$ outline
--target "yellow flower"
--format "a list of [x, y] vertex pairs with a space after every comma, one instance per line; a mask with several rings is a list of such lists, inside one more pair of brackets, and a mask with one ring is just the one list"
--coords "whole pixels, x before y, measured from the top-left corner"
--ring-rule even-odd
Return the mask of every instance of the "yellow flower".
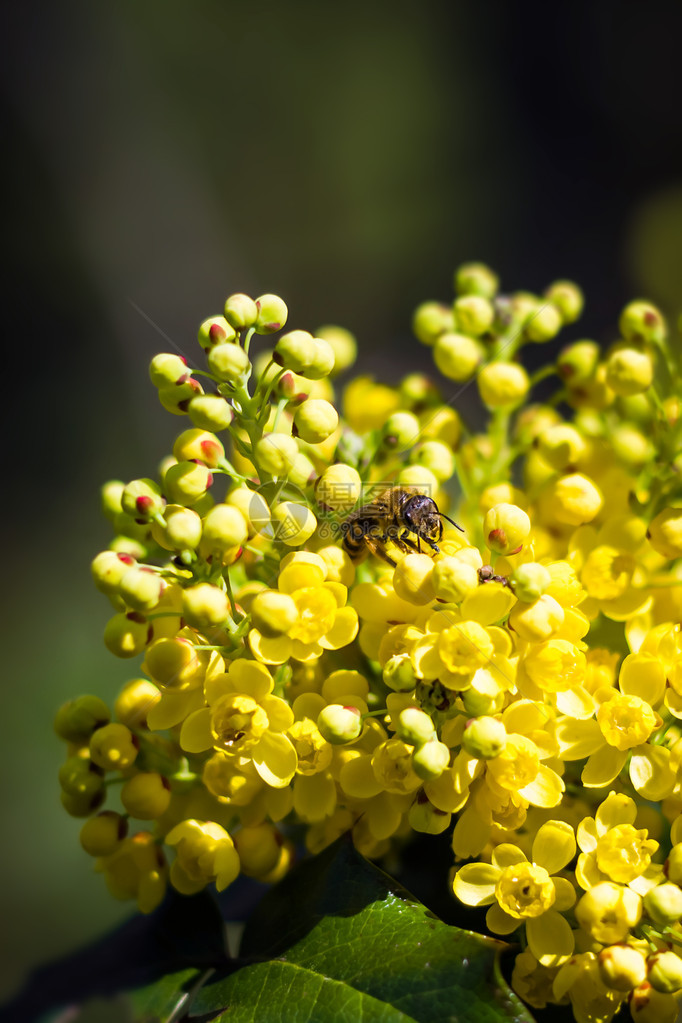
[[165, 840], [168, 845], [177, 846], [177, 856], [171, 867], [170, 880], [174, 887], [183, 894], [193, 894], [203, 889], [210, 882], [214, 880], [218, 891], [222, 891], [239, 876], [240, 864], [239, 857], [231, 837], [221, 826], [214, 822], [190, 819], [181, 822], [166, 835]]
[[143, 831], [123, 840], [110, 855], [103, 857], [96, 862], [96, 870], [103, 872], [108, 890], [117, 899], [126, 899], [135, 898], [141, 912], [150, 913], [159, 905], [166, 891], [167, 867], [162, 853], [153, 836], [148, 832]]
[[490, 905], [485, 921], [489, 929], [498, 934], [510, 934], [524, 921], [529, 949], [543, 966], [556, 966], [567, 960], [574, 950], [574, 939], [570, 926], [560, 912], [570, 909], [575, 901], [575, 892], [571, 883], [564, 878], [550, 876], [566, 866], [575, 853], [575, 839], [573, 829], [565, 822], [553, 820], [543, 825], [538, 831], [532, 846], [532, 862], [528, 861], [522, 851], [514, 845], [500, 844], [493, 850], [491, 863], [470, 863], [458, 870], [453, 881], [454, 894], [467, 905], [479, 906]]
[[622, 794], [611, 792], [598, 808], [594, 817], [585, 817], [577, 829], [578, 844], [581, 850], [576, 867], [576, 878], [581, 887], [588, 890], [605, 881], [614, 881], [623, 884], [629, 884], [642, 895], [657, 882], [648, 875], [652, 856], [660, 846], [657, 841], [648, 838], [648, 831], [633, 827], [638, 810], [634, 800]]

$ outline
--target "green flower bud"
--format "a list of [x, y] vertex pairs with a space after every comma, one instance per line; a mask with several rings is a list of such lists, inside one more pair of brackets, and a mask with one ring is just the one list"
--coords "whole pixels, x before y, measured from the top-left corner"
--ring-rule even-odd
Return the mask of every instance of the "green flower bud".
[[222, 553], [232, 548], [242, 546], [247, 541], [248, 530], [245, 518], [238, 508], [228, 504], [216, 504], [206, 515], [203, 520], [202, 548], [212, 553], [217, 552]]
[[558, 309], [563, 325], [572, 323], [578, 319], [582, 313], [584, 304], [584, 298], [581, 290], [575, 283], [565, 280], [560, 280], [552, 283], [545, 291], [545, 297]]
[[413, 830], [421, 833], [432, 834], [440, 834], [449, 828], [452, 814], [440, 810], [432, 805], [423, 791], [418, 793], [408, 812], [408, 821]]
[[357, 354], [357, 342], [352, 333], [342, 327], [331, 325], [325, 325], [317, 330], [316, 336], [324, 340], [331, 346], [334, 356], [334, 363], [333, 376], [349, 368], [354, 364]]
[[297, 607], [291, 595], [274, 590], [265, 590], [256, 594], [251, 605], [252, 620], [257, 629], [265, 635], [271, 637], [287, 633], [298, 619], [299, 615]]
[[265, 529], [270, 522], [270, 512], [269, 507], [262, 495], [244, 486], [233, 488], [226, 497], [226, 503], [238, 509], [243, 516], [247, 524], [249, 538]]
[[414, 750], [411, 760], [412, 767], [416, 775], [424, 781], [429, 781], [439, 777], [448, 766], [450, 758], [450, 750], [445, 744], [434, 738]]
[[421, 465], [408, 465], [399, 472], [396, 482], [399, 486], [415, 487], [425, 494], [434, 494], [438, 491], [439, 485], [439, 481], [432, 471], [426, 467]]
[[439, 481], [446, 481], [453, 476], [455, 469], [455, 464], [453, 452], [445, 443], [435, 440], [429, 440], [422, 443], [410, 452], [410, 461], [430, 470]]
[[553, 468], [560, 471], [566, 471], [570, 466], [574, 466], [587, 453], [587, 446], [583, 437], [576, 428], [566, 423], [561, 423], [550, 427], [539, 436], [537, 442], [538, 449], [544, 460]]
[[263, 294], [256, 299], [257, 315], [255, 326], [256, 333], [260, 335], [267, 335], [279, 331], [286, 323], [288, 316], [288, 310], [286, 304], [279, 296], [272, 294]]
[[128, 613], [120, 613], [115, 615], [110, 619], [105, 627], [103, 638], [106, 648], [117, 657], [126, 658], [137, 656], [145, 647], [151, 635], [151, 626], [139, 612], [132, 611]]
[[459, 295], [478, 295], [490, 299], [494, 297], [499, 287], [499, 278], [486, 264], [475, 262], [462, 264], [455, 272], [454, 279], [455, 292]]
[[612, 945], [601, 950], [598, 956], [599, 971], [604, 984], [611, 989], [626, 992], [641, 984], [646, 978], [646, 958], [640, 950], [627, 945]]
[[308, 540], [312, 535], [317, 527], [317, 520], [312, 511], [305, 505], [289, 501], [285, 501], [278, 504], [272, 509], [271, 519], [275, 539], [284, 543], [288, 546], [299, 546]]
[[96, 791], [79, 793], [72, 793], [62, 790], [60, 794], [60, 799], [63, 807], [70, 816], [77, 817], [87, 817], [101, 806], [105, 799], [106, 791], [101, 778]]
[[470, 687], [461, 693], [461, 697], [465, 713], [474, 717], [490, 716], [501, 711], [504, 705], [504, 693], [500, 691], [499, 685], [489, 671], [480, 668], [475, 674]]
[[490, 301], [483, 296], [472, 294], [460, 296], [455, 301], [453, 307], [454, 318], [458, 328], [463, 334], [478, 337], [486, 333], [491, 328], [494, 318], [494, 310]]
[[664, 340], [667, 332], [665, 320], [660, 311], [653, 305], [644, 301], [633, 301], [626, 306], [621, 315], [619, 322], [620, 331], [626, 340], [632, 342], [646, 342], [659, 343]]
[[678, 885], [670, 882], [658, 885], [647, 892], [644, 896], [643, 902], [645, 911], [654, 922], [662, 926], [667, 926], [679, 920], [682, 915], [682, 891]]
[[383, 445], [389, 449], [402, 451], [413, 446], [418, 440], [420, 436], [420, 426], [418, 420], [411, 412], [395, 412], [390, 415], [382, 427]]
[[181, 415], [187, 414], [187, 410], [190, 402], [193, 398], [204, 393], [200, 383], [193, 378], [187, 377], [170, 386], [160, 388], [158, 392], [159, 399], [163, 407], [172, 414]]
[[106, 856], [112, 853], [127, 833], [127, 822], [121, 815], [113, 811], [103, 811], [85, 822], [80, 832], [80, 843], [85, 852], [94, 857]]
[[299, 453], [298, 444], [294, 438], [285, 434], [271, 433], [263, 436], [255, 446], [254, 452], [257, 463], [264, 471], [278, 478], [285, 477], [293, 467], [296, 457]]
[[61, 706], [57, 712], [54, 722], [54, 729], [58, 737], [65, 741], [78, 745], [82, 745], [88, 742], [92, 734], [96, 729], [109, 722], [110, 718], [109, 708], [99, 697], [92, 695], [85, 695], [69, 701]]
[[305, 369], [305, 376], [311, 380], [318, 380], [328, 376], [333, 372], [335, 363], [334, 351], [331, 345], [325, 340], [321, 338], [313, 338], [313, 355], [312, 359]]
[[122, 481], [116, 480], [111, 480], [102, 485], [100, 489], [101, 509], [105, 516], [112, 521], [122, 510], [121, 500], [125, 485]]
[[517, 552], [530, 535], [531, 527], [530, 518], [524, 510], [515, 505], [502, 502], [496, 505], [487, 512], [484, 522], [484, 534], [487, 545], [492, 550], [505, 555]]
[[407, 744], [418, 747], [433, 739], [436, 734], [432, 719], [422, 710], [416, 707], [406, 707], [399, 713], [396, 730], [396, 734]]
[[338, 427], [339, 418], [336, 410], [332, 404], [324, 400], [318, 399], [309, 399], [301, 404], [296, 410], [294, 417], [294, 434], [309, 444], [317, 444], [327, 439]]
[[467, 724], [462, 739], [462, 748], [473, 757], [486, 760], [495, 758], [501, 753], [506, 744], [506, 731], [502, 722], [493, 717], [483, 716], [470, 720]]
[[417, 339], [425, 345], [432, 346], [440, 335], [453, 329], [453, 317], [452, 312], [448, 307], [437, 302], [424, 302], [415, 311], [412, 322], [412, 329]]
[[491, 408], [513, 406], [518, 404], [526, 398], [530, 385], [528, 375], [523, 367], [515, 363], [501, 362], [490, 362], [479, 373], [477, 379], [480, 394], [484, 404]]
[[133, 818], [145, 820], [152, 820], [162, 816], [168, 808], [171, 798], [170, 786], [167, 780], [156, 772], [140, 772], [126, 781], [121, 790], [120, 799], [127, 813]]
[[682, 959], [672, 951], [657, 952], [648, 959], [647, 979], [654, 989], [660, 992], [671, 993], [682, 989]]
[[636, 470], [642, 467], [655, 457], [655, 449], [650, 439], [640, 430], [628, 423], [619, 423], [610, 433], [612, 448], [617, 457], [628, 466]]
[[398, 692], [410, 692], [416, 688], [417, 680], [409, 654], [405, 653], [392, 655], [383, 667], [383, 681], [392, 690]]
[[250, 328], [256, 324], [258, 319], [258, 308], [256, 302], [248, 296], [239, 292], [228, 297], [226, 301], [224, 310], [225, 318], [230, 325], [237, 331]]
[[653, 548], [666, 559], [673, 559], [682, 556], [682, 508], [665, 508], [656, 515], [649, 525], [646, 535]]
[[305, 454], [301, 452], [296, 457], [294, 464], [287, 477], [288, 481], [294, 486], [304, 489], [314, 482], [317, 476], [317, 472], [313, 463]]
[[128, 570], [121, 580], [119, 587], [119, 593], [128, 607], [136, 611], [148, 611], [157, 606], [165, 586], [163, 579], [157, 572], [146, 566], [134, 566]]
[[189, 626], [198, 629], [202, 629], [221, 626], [225, 623], [229, 615], [229, 602], [226, 593], [219, 587], [206, 582], [193, 585], [183, 590], [182, 608], [183, 618]]
[[592, 378], [596, 370], [600, 356], [600, 348], [596, 342], [588, 340], [581, 340], [569, 345], [562, 350], [557, 361], [557, 369], [562, 380], [570, 387], [579, 385]]
[[166, 388], [177, 383], [191, 374], [184, 357], [170, 353], [160, 353], [153, 357], [150, 364], [149, 371], [150, 378], [154, 386], [158, 389]]
[[483, 353], [480, 344], [467, 335], [449, 332], [441, 335], [434, 344], [434, 361], [437, 367], [444, 376], [457, 382], [464, 382], [473, 376], [481, 361]]
[[276, 343], [273, 358], [276, 364], [295, 373], [303, 373], [315, 358], [316, 350], [313, 337], [309, 332], [301, 330], [295, 330], [281, 336]]
[[121, 690], [114, 704], [115, 715], [119, 722], [132, 729], [146, 728], [147, 713], [160, 699], [160, 692], [156, 685], [147, 679], [137, 678], [126, 683]]
[[158, 485], [152, 479], [138, 479], [130, 482], [124, 488], [121, 496], [122, 510], [136, 520], [148, 521], [162, 511], [166, 502]]
[[132, 765], [137, 757], [138, 749], [138, 741], [129, 728], [122, 724], [113, 722], [97, 729], [90, 738], [90, 756], [94, 764], [105, 770], [124, 770]]
[[170, 466], [164, 477], [164, 490], [173, 504], [184, 506], [190, 506], [195, 504], [206, 494], [207, 490], [213, 483], [213, 477], [210, 471], [205, 465], [192, 461], [182, 461]]
[[219, 380], [239, 386], [245, 383], [251, 370], [251, 364], [247, 353], [238, 344], [226, 343], [217, 346], [209, 351], [207, 361], [209, 369]]
[[401, 403], [409, 407], [413, 407], [420, 410], [438, 404], [440, 400], [440, 392], [432, 380], [423, 373], [412, 373], [403, 378], [400, 385]]
[[513, 591], [517, 599], [525, 603], [532, 603], [541, 597], [551, 584], [551, 577], [549, 571], [541, 564], [531, 562], [518, 566], [514, 571], [510, 580]]
[[203, 321], [198, 330], [198, 341], [202, 348], [206, 351], [220, 344], [235, 341], [236, 337], [235, 329], [231, 326], [223, 316], [213, 316]]
[[344, 706], [337, 704], [328, 704], [319, 714], [317, 720], [317, 727], [324, 739], [335, 745], [343, 745], [354, 741], [360, 736], [363, 726], [361, 712], [355, 706]]
[[479, 582], [477, 569], [473, 565], [453, 556], [444, 556], [438, 558], [434, 563], [432, 583], [437, 598], [450, 603], [459, 603], [466, 597], [477, 589]]
[[93, 580], [98, 590], [111, 596], [116, 594], [120, 583], [125, 575], [135, 564], [135, 559], [128, 554], [115, 552], [110, 549], [99, 553], [93, 560], [91, 564], [91, 569]]
[[652, 382], [654, 369], [651, 356], [647, 353], [626, 345], [618, 345], [612, 348], [606, 362], [606, 383], [617, 395], [625, 397], [646, 391]]
[[550, 302], [544, 305], [539, 305], [537, 309], [524, 323], [524, 334], [528, 340], [536, 342], [543, 342], [551, 339], [557, 335], [562, 325], [562, 318], [558, 308]]
[[173, 447], [173, 455], [178, 462], [185, 461], [198, 461], [211, 468], [215, 468], [224, 460], [225, 450], [219, 439], [211, 432], [195, 428], [184, 431], [177, 437]]
[[191, 399], [187, 408], [188, 414], [192, 422], [198, 429], [214, 431], [220, 431], [228, 427], [234, 419], [234, 411], [225, 398], [217, 394], [203, 394]]
[[195, 510], [176, 504], [170, 504], [165, 507], [163, 518], [165, 523], [156, 522], [152, 523], [152, 536], [156, 543], [165, 550], [173, 551], [194, 550], [198, 547], [202, 532], [202, 520]]
[[182, 636], [164, 637], [154, 641], [147, 651], [142, 669], [149, 674], [156, 684], [170, 690], [182, 691], [192, 686], [201, 668], [201, 663], [194, 645]]

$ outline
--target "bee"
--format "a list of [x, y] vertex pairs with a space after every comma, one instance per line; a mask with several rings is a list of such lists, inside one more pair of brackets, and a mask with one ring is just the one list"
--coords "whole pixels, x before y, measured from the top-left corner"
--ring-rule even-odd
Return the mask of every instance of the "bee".
[[382, 492], [370, 503], [352, 512], [342, 525], [344, 549], [354, 563], [360, 561], [367, 553], [371, 553], [395, 567], [396, 563], [386, 551], [386, 543], [390, 541], [401, 551], [421, 551], [422, 541], [438, 554], [439, 548], [436, 543], [443, 537], [443, 518], [462, 531], [462, 527], [440, 511], [433, 499], [419, 492], [417, 488], [394, 486]]

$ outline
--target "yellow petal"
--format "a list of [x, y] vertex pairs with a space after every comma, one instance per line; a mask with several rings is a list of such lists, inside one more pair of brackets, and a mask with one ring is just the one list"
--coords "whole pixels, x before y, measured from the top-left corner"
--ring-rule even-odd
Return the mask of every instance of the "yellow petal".
[[329, 816], [335, 811], [337, 799], [335, 782], [329, 772], [319, 772], [312, 775], [299, 775], [294, 779], [293, 796], [293, 806], [300, 819], [310, 822], [320, 821]]
[[351, 643], [357, 635], [359, 627], [358, 615], [353, 607], [340, 607], [336, 612], [333, 626], [320, 640], [320, 644], [324, 649], [333, 650], [339, 649]]
[[288, 636], [265, 637], [256, 628], [251, 628], [248, 634], [248, 641], [252, 652], [257, 661], [266, 664], [282, 664], [291, 656], [292, 642]]
[[566, 878], [560, 876], [552, 878], [555, 889], [556, 897], [553, 908], [559, 912], [564, 911], [570, 908], [575, 904], [577, 896], [576, 891], [572, 883]]
[[295, 773], [298, 762], [297, 754], [290, 740], [280, 733], [266, 732], [251, 753], [254, 765], [262, 780], [274, 788], [281, 788], [287, 786], [291, 781]]
[[180, 734], [180, 745], [187, 753], [201, 753], [211, 748], [214, 742], [211, 730], [211, 712], [209, 708], [203, 708], [192, 713], [183, 723]]
[[566, 919], [554, 910], [550, 909], [541, 916], [526, 921], [526, 932], [529, 948], [541, 965], [548, 967], [556, 967], [567, 961], [573, 953], [575, 945], [573, 932]]
[[518, 846], [507, 843], [502, 843], [493, 849], [492, 854], [492, 862], [495, 867], [501, 870], [519, 863], [523, 863], [527, 862], [527, 858]]
[[501, 872], [499, 868], [487, 863], [471, 863], [465, 865], [456, 872], [453, 882], [453, 890], [456, 897], [466, 905], [477, 906], [491, 905], [495, 900], [495, 888]]
[[274, 680], [271, 674], [263, 664], [242, 657], [230, 663], [229, 670], [229, 677], [233, 684], [233, 688], [237, 691], [248, 694], [258, 701], [273, 691], [274, 685]]
[[647, 800], [658, 802], [670, 796], [676, 784], [676, 774], [670, 767], [671, 750], [658, 746], [651, 746], [646, 744], [634, 750], [630, 764], [630, 778], [636, 791]]
[[579, 847], [585, 853], [591, 853], [596, 850], [598, 841], [600, 836], [598, 831], [596, 822], [594, 818], [587, 817], [582, 820], [578, 826], [576, 834]]
[[564, 783], [556, 773], [544, 764], [540, 764], [536, 778], [519, 791], [519, 795], [533, 805], [539, 807], [550, 808], [558, 805], [565, 789]]
[[294, 723], [294, 715], [292, 710], [288, 703], [279, 697], [269, 695], [263, 697], [261, 701], [261, 705], [264, 709], [268, 717], [270, 731], [281, 732], [289, 728]]
[[454, 829], [452, 842], [454, 854], [459, 858], [470, 858], [479, 855], [485, 847], [490, 838], [491, 824], [490, 820], [484, 820], [474, 808], [468, 806], [458, 819]]
[[[625, 794], [613, 791], [602, 801], [595, 814], [596, 834], [600, 837], [616, 826], [625, 824], [634, 825], [637, 814], [637, 806], [634, 800]], [[586, 849], [581, 845], [584, 851], [593, 851]]]
[[587, 787], [591, 788], [595, 787], [599, 788], [607, 786], [613, 782], [626, 762], [628, 751], [620, 751], [608, 745], [604, 745], [600, 750], [589, 757], [581, 776], [582, 783]]
[[563, 714], [573, 719], [582, 720], [587, 720], [592, 717], [596, 709], [596, 703], [593, 696], [582, 686], [577, 686], [572, 689], [557, 693], [555, 698], [557, 709]]
[[303, 643], [302, 641], [296, 639], [292, 641], [291, 656], [300, 662], [307, 663], [319, 659], [323, 652], [323, 648], [320, 642]]
[[399, 828], [402, 818], [402, 810], [398, 801], [389, 793], [384, 791], [370, 801], [365, 813], [369, 829], [374, 838], [380, 841], [391, 837]]
[[583, 759], [593, 754], [600, 749], [604, 741], [601, 731], [596, 721], [592, 719], [583, 721], [570, 717], [561, 719], [557, 722], [556, 735], [562, 759], [567, 760], [576, 760]]
[[520, 920], [508, 914], [495, 902], [489, 909], [486, 915], [486, 924], [489, 930], [495, 934], [506, 935], [511, 933], [517, 929], [521, 924]]
[[576, 879], [581, 888], [588, 891], [604, 881], [609, 880], [598, 868], [595, 857], [591, 854], [581, 853], [578, 858], [575, 869], [575, 873]]
[[538, 865], [544, 867], [549, 874], [553, 874], [564, 868], [576, 853], [576, 843], [573, 828], [568, 824], [562, 821], [550, 820], [539, 828], [532, 845], [532, 861]]
[[170, 875], [170, 881], [174, 888], [182, 894], [190, 895], [195, 894], [202, 890], [205, 886], [206, 882], [192, 880], [186, 873], [177, 859], [171, 864]]
[[232, 842], [224, 841], [218, 844], [215, 855], [214, 866], [215, 875], [216, 875], [215, 883], [217, 891], [222, 891], [238, 877], [240, 872], [240, 861], [239, 856]]
[[169, 692], [162, 694], [161, 699], [151, 707], [147, 713], [147, 726], [153, 731], [169, 729], [180, 723], [192, 712], [201, 708], [204, 703], [204, 695], [201, 688], [182, 692]]
[[479, 586], [461, 602], [460, 609], [462, 618], [473, 620], [484, 626], [492, 625], [504, 619], [516, 602], [516, 598], [508, 588], [498, 583], [491, 582], [483, 586]]

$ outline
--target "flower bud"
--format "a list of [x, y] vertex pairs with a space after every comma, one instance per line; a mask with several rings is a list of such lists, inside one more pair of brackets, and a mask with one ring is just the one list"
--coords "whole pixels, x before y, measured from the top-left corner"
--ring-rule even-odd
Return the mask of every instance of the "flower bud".
[[104, 483], [100, 489], [101, 507], [103, 514], [112, 522], [122, 510], [121, 500], [125, 484], [121, 481], [117, 480], [111, 480]]
[[510, 611], [508, 622], [510, 627], [526, 640], [539, 642], [550, 638], [553, 633], [564, 623], [564, 611], [561, 605], [552, 597], [545, 593], [533, 603], [528, 604], [518, 601]]
[[396, 483], [401, 486], [417, 488], [422, 494], [433, 495], [438, 491], [439, 485], [439, 481], [432, 471], [425, 466], [413, 464], [404, 467], [399, 473], [396, 479]]
[[453, 307], [455, 322], [462, 333], [476, 337], [483, 335], [491, 328], [494, 318], [494, 310], [490, 301], [485, 297], [478, 295], [464, 295], [455, 300]]
[[124, 487], [121, 497], [122, 510], [135, 519], [146, 522], [162, 511], [165, 504], [165, 500], [158, 485], [152, 479], [138, 479], [130, 482]]
[[512, 589], [518, 600], [524, 603], [532, 603], [542, 596], [551, 583], [551, 575], [545, 566], [534, 562], [528, 562], [517, 567], [510, 578]]
[[229, 615], [229, 603], [227, 595], [220, 587], [206, 582], [196, 584], [183, 590], [182, 607], [183, 617], [188, 625], [197, 629], [202, 629], [224, 625]]
[[98, 728], [109, 722], [110, 718], [109, 708], [99, 697], [92, 695], [85, 695], [69, 701], [61, 706], [57, 712], [54, 722], [54, 731], [60, 739], [79, 746], [88, 742], [93, 732]]
[[263, 635], [271, 637], [287, 633], [297, 620], [299, 616], [296, 604], [290, 595], [274, 590], [265, 590], [256, 594], [251, 605], [251, 612], [253, 624]]
[[211, 553], [216, 552], [224, 553], [232, 548], [241, 546], [246, 542], [248, 535], [247, 525], [243, 515], [236, 507], [228, 504], [217, 504], [206, 515], [203, 520], [202, 548]]
[[559, 280], [552, 283], [545, 291], [544, 296], [558, 309], [563, 325], [575, 322], [582, 314], [584, 303], [584, 297], [582, 291], [575, 283], [565, 280]]
[[443, 482], [450, 479], [453, 475], [455, 470], [455, 464], [453, 452], [446, 444], [436, 440], [428, 440], [413, 449], [410, 455], [410, 461], [430, 470], [438, 480]]
[[440, 810], [431, 803], [423, 792], [417, 795], [408, 812], [408, 821], [413, 830], [421, 833], [432, 834], [440, 834], [449, 828], [451, 820], [451, 814]]
[[195, 397], [204, 393], [200, 383], [190, 376], [186, 376], [173, 385], [166, 386], [159, 389], [158, 394], [162, 407], [174, 415], [185, 415], [191, 400]]
[[444, 556], [434, 562], [433, 572], [431, 581], [437, 598], [450, 603], [459, 603], [467, 596], [475, 591], [478, 586], [479, 582], [477, 569], [472, 565], [456, 557]]
[[612, 349], [606, 361], [606, 384], [619, 396], [629, 396], [646, 391], [652, 383], [654, 370], [651, 356], [647, 353], [626, 345], [619, 345]]
[[415, 311], [412, 322], [412, 327], [414, 334], [419, 341], [425, 345], [432, 346], [440, 335], [453, 328], [453, 318], [451, 310], [447, 307], [437, 302], [424, 302]]
[[423, 781], [430, 781], [438, 778], [449, 765], [450, 753], [449, 747], [437, 739], [433, 738], [414, 750], [411, 759], [411, 766], [416, 775]]
[[124, 770], [132, 765], [137, 757], [138, 749], [137, 741], [129, 729], [125, 725], [118, 723], [110, 723], [96, 730], [90, 738], [89, 751], [93, 763], [105, 770]]
[[229, 296], [225, 303], [224, 314], [228, 323], [237, 331], [250, 328], [256, 324], [258, 319], [258, 308], [256, 302], [246, 294], [236, 293]]
[[505, 747], [507, 735], [506, 730], [502, 722], [493, 717], [487, 715], [472, 719], [467, 723], [462, 738], [462, 748], [473, 757], [485, 760], [492, 759], [498, 756]]
[[127, 832], [127, 822], [121, 815], [113, 811], [103, 811], [85, 822], [80, 832], [80, 843], [85, 852], [94, 857], [106, 856], [113, 852]]
[[315, 482], [315, 495], [317, 503], [323, 508], [343, 512], [350, 511], [360, 499], [362, 492], [362, 481], [356, 469], [343, 463], [337, 463], [328, 467]]
[[288, 316], [288, 309], [282, 298], [273, 294], [265, 294], [258, 297], [255, 302], [257, 309], [257, 316], [255, 324], [256, 333], [260, 335], [267, 335], [279, 331], [286, 323]]
[[596, 342], [588, 340], [582, 340], [570, 344], [562, 350], [557, 361], [557, 369], [562, 380], [570, 387], [577, 386], [592, 378], [598, 365], [600, 354], [600, 348]]
[[313, 339], [313, 357], [305, 369], [305, 376], [311, 380], [319, 380], [330, 375], [334, 369], [334, 351], [331, 345], [325, 339], [317, 337]]
[[665, 508], [656, 515], [649, 525], [647, 532], [647, 537], [653, 548], [664, 557], [670, 559], [677, 558], [682, 555], [682, 508]]
[[91, 571], [95, 585], [100, 591], [109, 595], [115, 594], [122, 579], [125, 575], [135, 564], [135, 559], [127, 554], [108, 550], [99, 553], [93, 560], [91, 564]]
[[587, 477], [581, 474], [577, 473], [563, 476], [552, 484], [550, 490], [552, 511], [558, 521], [570, 525], [577, 526], [592, 521], [601, 510], [603, 503], [603, 497], [594, 483]]
[[393, 577], [393, 587], [399, 598], [420, 606], [431, 603], [435, 598], [435, 593], [432, 581], [434, 562], [427, 554], [409, 553], [396, 566]]
[[454, 277], [454, 287], [457, 295], [479, 295], [489, 299], [494, 297], [499, 287], [499, 278], [486, 264], [475, 262], [462, 264], [456, 271]]
[[316, 336], [326, 341], [332, 349], [334, 356], [334, 365], [333, 374], [336, 375], [351, 367], [355, 361], [357, 353], [357, 342], [352, 333], [342, 327], [331, 325], [325, 325], [317, 330]]
[[163, 482], [165, 492], [173, 504], [184, 506], [190, 506], [195, 504], [204, 497], [208, 489], [213, 484], [213, 477], [208, 467], [203, 464], [192, 461], [182, 461], [171, 465], [165, 474]]
[[562, 317], [556, 305], [549, 302], [543, 305], [539, 305], [535, 312], [524, 322], [524, 334], [528, 340], [536, 342], [544, 342], [555, 337], [561, 329], [562, 323]]
[[293, 467], [296, 457], [299, 453], [298, 444], [294, 438], [285, 434], [271, 433], [263, 436], [255, 446], [254, 452], [257, 463], [266, 472], [278, 478], [287, 476]]
[[294, 434], [307, 443], [316, 444], [323, 442], [337, 429], [339, 420], [338, 413], [332, 404], [324, 400], [316, 399], [309, 399], [301, 404], [296, 410], [294, 417]]
[[245, 486], [240, 486], [230, 491], [226, 498], [226, 503], [238, 509], [243, 516], [247, 524], [249, 538], [265, 529], [270, 522], [270, 512], [268, 504], [260, 493], [251, 490]]
[[422, 710], [412, 705], [403, 709], [398, 716], [396, 731], [397, 736], [407, 744], [418, 747], [436, 737], [436, 733], [432, 719]]
[[682, 891], [678, 885], [670, 882], [657, 885], [644, 895], [644, 909], [653, 921], [662, 926], [670, 925], [682, 917]]
[[154, 641], [147, 651], [142, 669], [149, 674], [156, 684], [167, 689], [181, 691], [192, 687], [200, 673], [201, 665], [197, 652], [193, 644], [181, 636], [163, 637]]
[[586, 454], [587, 446], [583, 437], [576, 428], [568, 424], [561, 423], [550, 427], [538, 437], [537, 447], [544, 460], [553, 468], [560, 471], [564, 471], [569, 467], [574, 465]]
[[234, 418], [234, 413], [232, 408], [225, 398], [217, 394], [202, 394], [192, 398], [187, 406], [188, 415], [195, 427], [202, 430], [219, 431], [226, 429], [232, 422]]
[[448, 332], [440, 335], [434, 346], [434, 362], [441, 373], [449, 379], [458, 382], [463, 382], [470, 379], [476, 371], [483, 357], [483, 353], [480, 344], [465, 334], [461, 333]]
[[190, 373], [184, 357], [170, 353], [158, 353], [151, 361], [149, 369], [150, 380], [157, 389], [165, 388], [175, 384]]
[[225, 450], [219, 439], [211, 432], [195, 428], [183, 431], [177, 438], [173, 446], [173, 454], [177, 462], [186, 461], [198, 461], [210, 468], [215, 468], [224, 460]]
[[251, 365], [248, 354], [239, 345], [232, 343], [223, 343], [208, 351], [207, 362], [209, 369], [219, 380], [236, 385], [244, 384], [251, 370]]
[[598, 956], [598, 961], [600, 976], [605, 985], [611, 989], [626, 992], [641, 984], [646, 978], [646, 959], [642, 952], [628, 945], [620, 944], [603, 948]]
[[165, 509], [163, 515], [163, 524], [157, 521], [152, 522], [152, 536], [156, 543], [165, 550], [172, 551], [192, 550], [196, 549], [200, 541], [202, 532], [202, 521], [199, 515], [194, 509], [186, 508], [179, 504], [168, 504]]
[[619, 322], [619, 327], [623, 336], [627, 341], [660, 343], [666, 336], [666, 325], [663, 316], [655, 306], [645, 301], [635, 301], [628, 304], [622, 312]]
[[315, 351], [314, 339], [309, 332], [301, 330], [293, 330], [279, 337], [272, 357], [276, 364], [295, 373], [304, 373], [315, 357]]
[[528, 375], [523, 367], [515, 363], [497, 361], [490, 363], [479, 372], [477, 379], [480, 394], [484, 404], [491, 408], [513, 406], [520, 403], [526, 396], [530, 385]]
[[669, 993], [676, 992], [682, 988], [682, 959], [672, 951], [663, 951], [655, 954], [648, 959], [647, 979], [654, 989], [660, 992]]
[[336, 704], [328, 704], [320, 713], [317, 719], [317, 726], [324, 739], [335, 745], [341, 745], [355, 741], [361, 733], [363, 725], [360, 711], [355, 707]]
[[127, 780], [121, 790], [120, 798], [126, 812], [132, 817], [143, 820], [152, 820], [161, 816], [168, 808], [171, 798], [170, 787], [166, 779], [156, 772], [140, 772]]
[[386, 419], [382, 428], [383, 443], [388, 449], [401, 451], [413, 446], [420, 437], [420, 428], [418, 420], [411, 412], [395, 412]]
[[141, 614], [134, 612], [116, 614], [110, 619], [105, 627], [103, 637], [105, 645], [110, 652], [119, 657], [126, 658], [137, 656], [145, 647], [151, 634], [151, 626]]
[[161, 695], [159, 690], [150, 680], [138, 678], [125, 683], [114, 704], [114, 713], [119, 722], [132, 729], [145, 728], [148, 711], [160, 700]]
[[530, 519], [526, 512], [514, 504], [500, 503], [489, 510], [485, 516], [484, 525], [484, 535], [488, 547], [495, 552], [506, 555], [516, 553], [523, 545], [530, 535], [531, 527]]
[[165, 584], [160, 575], [152, 569], [146, 566], [140, 567], [135, 566], [129, 569], [122, 578], [119, 587], [119, 593], [128, 607], [136, 611], [148, 611], [156, 607], [161, 597]]
[[223, 316], [213, 316], [203, 321], [198, 330], [198, 341], [202, 348], [207, 351], [216, 346], [223, 343], [234, 342], [236, 338], [236, 333], [234, 329]]
[[284, 543], [289, 546], [299, 546], [308, 540], [312, 535], [317, 527], [317, 521], [311, 510], [305, 505], [289, 501], [285, 501], [278, 504], [273, 508], [271, 518], [275, 539]]
[[396, 692], [410, 692], [415, 689], [417, 681], [409, 654], [405, 653], [399, 653], [390, 657], [383, 668], [383, 681], [390, 689]]

